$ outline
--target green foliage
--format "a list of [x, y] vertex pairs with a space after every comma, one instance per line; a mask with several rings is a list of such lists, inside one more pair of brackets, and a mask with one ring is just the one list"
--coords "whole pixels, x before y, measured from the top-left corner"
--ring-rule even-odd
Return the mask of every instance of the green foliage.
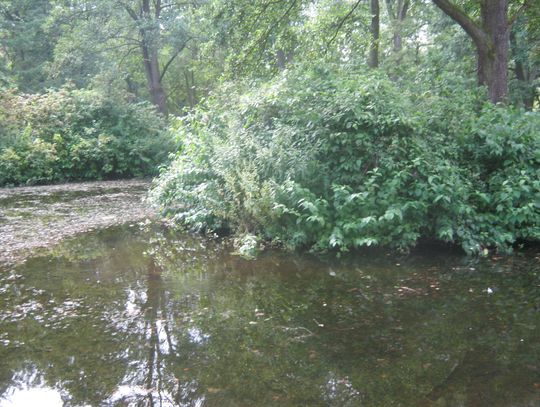
[[56, 41], [56, 33], [47, 31], [44, 27], [53, 4], [48, 0], [0, 0], [0, 37], [2, 41], [2, 52], [0, 52], [0, 84], [4, 81], [2, 77], [6, 75], [9, 82], [16, 84], [21, 91], [30, 92], [39, 91], [52, 84], [47, 76], [48, 62], [51, 60]]
[[89, 180], [152, 175], [156, 172], [157, 166], [165, 160], [169, 151], [173, 150], [173, 143], [165, 130], [165, 122], [155, 114], [154, 109], [145, 104], [131, 104], [119, 99], [107, 98], [95, 91], [64, 88], [41, 95], [20, 95], [13, 92], [4, 92], [0, 97], [0, 185], [36, 184], [76, 180]]
[[490, 107], [484, 111], [476, 124], [466, 145], [463, 145], [465, 159], [469, 159], [472, 172], [479, 181], [476, 186], [478, 190], [476, 200], [478, 216], [482, 221], [477, 224], [477, 232], [489, 239], [491, 244], [499, 246], [506, 242], [511, 244], [516, 238], [540, 240], [540, 114], [531, 112]]
[[485, 246], [506, 249], [518, 239], [538, 239], [540, 224], [540, 118], [538, 114], [492, 106], [482, 107], [477, 96], [463, 88], [449, 92], [450, 86], [441, 86], [419, 98], [416, 87], [404, 84], [400, 87], [380, 74], [319, 67], [285, 72], [280, 78], [244, 91], [227, 86], [183, 122], [178, 131], [184, 147], [170, 167], [162, 172], [153, 191], [153, 198], [179, 222], [199, 230], [228, 230], [241, 233], [254, 233], [292, 248], [306, 247], [318, 250], [337, 249], [343, 251], [358, 247], [381, 245], [406, 250], [422, 239], [435, 239], [459, 244], [468, 252], [480, 252]]

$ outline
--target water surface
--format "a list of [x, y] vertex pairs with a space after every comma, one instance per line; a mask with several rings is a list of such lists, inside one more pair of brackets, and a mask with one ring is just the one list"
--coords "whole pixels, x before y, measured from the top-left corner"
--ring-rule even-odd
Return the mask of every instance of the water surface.
[[148, 180], [119, 180], [117, 181], [106, 181], [10, 188], [0, 188], [0, 264], [17, 263], [34, 254], [37, 249], [52, 246], [65, 238], [84, 232], [152, 217], [154, 211], [143, 201], [150, 184]]
[[341, 259], [269, 252], [253, 262], [232, 255], [225, 244], [180, 234], [145, 221], [78, 235], [29, 259], [25, 264], [0, 268], [0, 406], [413, 406], [540, 406], [540, 254], [532, 251], [508, 257], [479, 260], [437, 251], [403, 257], [367, 254]]

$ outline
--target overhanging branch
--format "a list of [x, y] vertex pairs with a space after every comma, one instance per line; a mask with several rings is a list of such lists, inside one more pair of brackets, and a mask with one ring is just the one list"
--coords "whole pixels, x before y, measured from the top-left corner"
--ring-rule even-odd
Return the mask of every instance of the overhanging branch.
[[459, 7], [448, 0], [433, 0], [434, 3], [446, 14], [461, 26], [472, 39], [478, 47], [485, 47], [488, 42], [487, 36], [481, 28]]
[[176, 57], [184, 50], [188, 43], [192, 38], [188, 38], [183, 44], [180, 48], [178, 48], [164, 66], [160, 76], [160, 81], [161, 83], [169, 67]]
[[358, 7], [360, 4], [362, 0], [358, 0], [347, 14], [341, 19], [335, 32], [331, 39], [327, 42], [327, 49], [331, 44], [336, 38], [347, 19], [351, 16]]

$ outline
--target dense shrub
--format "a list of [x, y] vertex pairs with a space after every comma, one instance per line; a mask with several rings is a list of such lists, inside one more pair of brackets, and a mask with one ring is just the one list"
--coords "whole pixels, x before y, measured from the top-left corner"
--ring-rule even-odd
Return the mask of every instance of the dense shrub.
[[66, 88], [39, 95], [28, 95], [5, 92], [0, 95], [0, 185], [11, 185], [45, 183], [75, 180], [89, 180], [154, 175], [158, 166], [166, 159], [169, 152], [174, 148], [164, 120], [157, 115], [150, 105], [129, 103], [122, 100], [107, 98], [92, 90], [76, 90]]
[[424, 238], [460, 244], [467, 252], [478, 252], [487, 247], [508, 248], [518, 239], [540, 239], [540, 114], [478, 104], [474, 93], [464, 91], [446, 95], [443, 91], [420, 95], [379, 75], [324, 68], [288, 71], [279, 79], [244, 92], [228, 87], [208, 101], [205, 107], [186, 118], [178, 130], [184, 146], [172, 164], [158, 177], [152, 197], [179, 222], [196, 229], [254, 233], [292, 248], [304, 247], [319, 250], [333, 248], [344, 250], [362, 246], [381, 245], [406, 250]]

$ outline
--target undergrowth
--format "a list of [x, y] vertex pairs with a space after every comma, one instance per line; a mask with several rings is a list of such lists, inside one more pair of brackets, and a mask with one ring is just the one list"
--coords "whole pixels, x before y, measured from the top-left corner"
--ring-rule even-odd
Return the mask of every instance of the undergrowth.
[[41, 94], [28, 95], [7, 91], [0, 94], [0, 185], [38, 184], [80, 180], [94, 180], [148, 176], [156, 175], [158, 165], [164, 162], [175, 147], [169, 134], [165, 120], [158, 116], [149, 104], [129, 103], [118, 98], [107, 97], [92, 90], [79, 90], [64, 88]]
[[183, 146], [172, 163], [155, 181], [151, 198], [178, 222], [192, 229], [255, 235], [293, 249], [304, 248], [320, 251], [335, 249], [342, 251], [364, 246], [383, 246], [407, 251], [421, 239], [433, 239], [460, 245], [467, 253], [478, 253], [489, 247], [508, 251], [517, 240], [540, 240], [540, 114], [483, 104], [481, 95], [467, 88], [459, 91], [441, 84], [437, 90], [420, 94], [413, 84], [397, 84], [381, 74], [358, 72], [331, 67], [306, 68], [299, 67], [270, 82], [247, 89], [235, 84], [226, 85], [195, 112], [181, 121], [176, 129]]

